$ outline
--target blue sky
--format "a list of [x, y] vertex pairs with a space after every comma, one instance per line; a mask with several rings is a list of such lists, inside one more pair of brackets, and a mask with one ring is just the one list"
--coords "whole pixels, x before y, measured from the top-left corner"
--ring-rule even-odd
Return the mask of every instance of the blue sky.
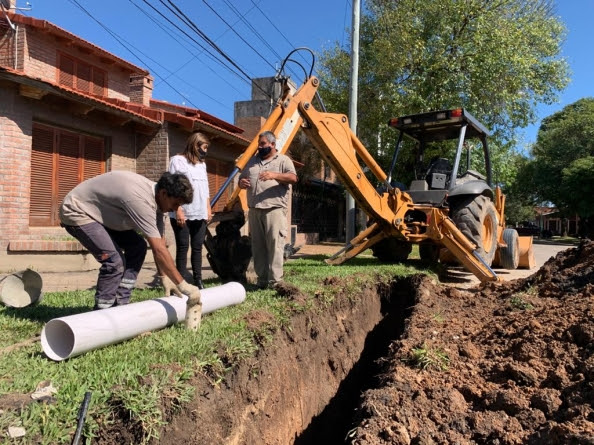
[[[249, 100], [251, 96], [250, 78], [272, 76], [283, 58], [296, 46], [306, 46], [317, 52], [331, 46], [335, 42], [348, 43], [352, 8], [350, 0], [303, 0], [291, 3], [292, 8], [277, 0], [179, 0], [173, 1], [192, 21], [196, 27], [217, 44], [222, 51], [238, 65], [231, 70], [216, 61], [199, 46], [204, 44], [197, 34], [184, 27], [188, 37], [178, 30], [148, 5], [152, 5], [181, 27], [180, 21], [171, 14], [159, 0], [32, 0], [32, 9], [23, 14], [47, 20], [117, 55], [149, 70], [155, 78], [154, 98], [195, 107], [233, 123], [233, 104], [237, 101]], [[594, 18], [594, 0], [557, 0], [557, 12], [569, 31], [563, 46], [563, 54], [569, 62], [572, 73], [571, 83], [560, 95], [560, 103], [549, 106], [541, 105], [538, 109], [539, 118], [543, 118], [584, 97], [594, 97], [594, 60], [591, 56], [594, 39], [591, 29]], [[524, 130], [526, 144], [535, 141], [539, 123]], [[17, 7], [26, 7], [25, 0], [17, 0]], [[305, 64], [309, 62], [296, 57]]]

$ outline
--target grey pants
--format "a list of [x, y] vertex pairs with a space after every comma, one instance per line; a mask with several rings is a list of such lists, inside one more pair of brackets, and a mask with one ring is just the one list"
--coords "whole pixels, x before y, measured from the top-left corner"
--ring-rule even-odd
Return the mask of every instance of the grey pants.
[[80, 226], [64, 226], [68, 233], [77, 239], [95, 258], [101, 265], [97, 282], [95, 297], [96, 308], [102, 309], [117, 305], [128, 304], [139, 272], [144, 262], [147, 250], [147, 245], [145, 239], [133, 230], [123, 231], [117, 231], [109, 229], [98, 223], [94, 222]]
[[287, 234], [287, 209], [283, 208], [262, 209], [254, 208], [250, 208], [248, 216], [249, 226], [252, 242], [252, 252], [255, 271], [258, 277], [258, 284], [261, 285], [273, 284], [282, 280], [283, 276], [284, 250]]

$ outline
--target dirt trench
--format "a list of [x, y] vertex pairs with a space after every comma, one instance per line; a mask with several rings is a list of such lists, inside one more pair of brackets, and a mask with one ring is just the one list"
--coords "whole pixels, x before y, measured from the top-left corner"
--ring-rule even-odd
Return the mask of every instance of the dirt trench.
[[[163, 430], [159, 444], [392, 444], [396, 445], [455, 444], [565, 444], [594, 445], [594, 243], [585, 240], [579, 247], [561, 252], [530, 277], [505, 283], [480, 285], [466, 290], [442, 286], [422, 275], [362, 288], [357, 295], [339, 294], [330, 306], [293, 316], [291, 328], [276, 334], [273, 342], [262, 348], [257, 356], [241, 365], [218, 388], [205, 378], [196, 381], [197, 395], [192, 403]], [[344, 281], [329, 277], [323, 285], [349, 289]]]
[[[191, 404], [169, 424], [161, 434], [159, 444], [282, 444], [343, 443], [348, 431], [353, 428], [353, 413], [360, 402], [359, 395], [374, 385], [374, 375], [378, 374], [377, 359], [386, 355], [390, 344], [403, 332], [405, 317], [413, 303], [409, 283], [407, 289], [394, 283], [365, 287], [355, 295], [339, 294], [329, 307], [296, 315], [289, 330], [278, 333], [273, 343], [260, 350], [257, 356], [239, 366], [227, 380], [217, 389], [206, 379], [198, 381], [197, 395]], [[342, 285], [337, 280], [329, 279], [327, 285]]]

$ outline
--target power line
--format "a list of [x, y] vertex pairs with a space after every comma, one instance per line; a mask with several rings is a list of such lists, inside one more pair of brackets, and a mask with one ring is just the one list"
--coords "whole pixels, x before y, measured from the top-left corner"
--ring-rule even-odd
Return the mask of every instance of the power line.
[[189, 39], [195, 43], [217, 63], [218, 63], [230, 72], [238, 77], [249, 85], [251, 83], [248, 81], [221, 61], [213, 54], [203, 45], [174, 23], [167, 17], [163, 13], [158, 10], [146, 0], [141, 0], [177, 29], [181, 32]]
[[235, 34], [248, 46], [265, 62], [272, 68], [274, 69], [274, 66], [259, 52], [236, 31], [233, 28], [206, 0], [203, 0], [203, 3], [206, 4], [211, 11], [228, 26], [231, 31]]
[[[77, 6], [86, 14], [96, 22], [130, 53], [145, 66], [150, 67], [146, 62], [135, 53], [123, 42], [121, 37], [111, 30], [100, 21], [91, 15], [89, 11], [79, 4], [77, 0], [67, 0], [69, 1]], [[183, 98], [183, 99], [188, 101], [194, 108], [199, 108], [194, 104], [183, 94], [179, 91], [165, 79], [162, 78], [155, 70], [151, 70], [166, 83], [169, 87]], [[134, 49], [142, 54], [163, 68], [160, 64], [130, 44]]]
[[171, 0], [167, 0], [175, 10], [174, 12], [170, 7], [165, 4], [164, 0], [159, 0], [160, 2], [185, 23], [192, 29], [217, 52], [233, 66], [247, 78], [245, 79], [251, 80], [252, 76], [248, 74], [229, 56], [221, 49], [216, 44], [216, 43], [209, 38], [192, 20], [188, 18], [186, 14]]
[[[205, 33], [171, 0], [166, 0], [171, 4], [175, 11], [165, 4], [164, 0], [159, 0], [160, 2], [183, 22], [192, 29], [216, 51], [227, 60], [235, 67], [236, 67], [250, 82], [253, 76], [248, 75], [234, 60], [221, 49]], [[258, 85], [254, 84], [252, 85], [261, 90], [263, 94], [271, 98], [273, 97]]]
[[[217, 74], [210, 66], [199, 59], [198, 56], [204, 52], [197, 55], [177, 38], [163, 25], [157, 20], [133, 1], [134, 0], [128, 0], [133, 5], [156, 25], [164, 31], [173, 41], [177, 43], [192, 55], [192, 58], [187, 61], [171, 73], [167, 78], [174, 75], [180, 80], [215, 102], [223, 106], [227, 106], [195, 86], [187, 82], [176, 74], [177, 72], [195, 60], [199, 61], [201, 64], [214, 74]], [[226, 83], [238, 93], [243, 94], [234, 85], [222, 77], [218, 77]]]

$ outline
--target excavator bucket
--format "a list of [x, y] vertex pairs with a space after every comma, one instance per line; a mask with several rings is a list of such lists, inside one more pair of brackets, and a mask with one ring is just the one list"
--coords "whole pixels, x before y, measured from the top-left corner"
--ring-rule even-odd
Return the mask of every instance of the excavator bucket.
[[520, 256], [518, 268], [522, 268], [531, 269], [535, 267], [535, 262], [533, 248], [533, 236], [519, 236], [519, 244]]

